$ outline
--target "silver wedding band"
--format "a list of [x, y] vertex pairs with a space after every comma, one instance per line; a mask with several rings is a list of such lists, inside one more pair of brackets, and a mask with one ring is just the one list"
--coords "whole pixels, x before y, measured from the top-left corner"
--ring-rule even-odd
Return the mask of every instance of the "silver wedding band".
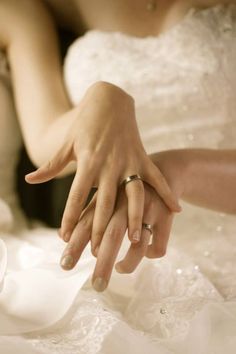
[[137, 180], [142, 180], [141, 176], [137, 174], [135, 175], [133, 175], [129, 176], [123, 180], [122, 184], [126, 185], [130, 182]]
[[142, 223], [142, 228], [148, 230], [149, 231], [152, 236], [153, 234], [153, 229], [151, 224], [146, 223]]

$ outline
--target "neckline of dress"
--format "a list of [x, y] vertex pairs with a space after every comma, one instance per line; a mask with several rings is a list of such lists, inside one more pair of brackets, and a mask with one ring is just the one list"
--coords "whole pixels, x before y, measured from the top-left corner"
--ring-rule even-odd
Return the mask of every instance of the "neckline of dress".
[[154, 41], [160, 40], [168, 35], [169, 35], [185, 25], [190, 18], [194, 18], [195, 15], [205, 16], [209, 13], [212, 12], [219, 11], [224, 8], [236, 7], [236, 4], [231, 3], [231, 4], [224, 5], [226, 4], [217, 4], [217, 5], [202, 9], [199, 9], [195, 7], [190, 8], [179, 22], [172, 26], [167, 30], [162, 32], [158, 35], [149, 35], [144, 37], [140, 37], [132, 35], [119, 31], [106, 31], [95, 29], [88, 30], [83, 37], [90, 33], [99, 33], [105, 35], [118, 35], [128, 39], [143, 42], [141, 41], [152, 40], [156, 40]]

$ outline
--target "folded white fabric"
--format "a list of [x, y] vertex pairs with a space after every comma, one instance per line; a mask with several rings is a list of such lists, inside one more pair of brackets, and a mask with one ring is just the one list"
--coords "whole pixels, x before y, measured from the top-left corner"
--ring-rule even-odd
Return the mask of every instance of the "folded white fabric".
[[4, 242], [0, 239], [0, 291], [2, 290], [4, 282], [4, 276], [6, 271], [7, 263], [7, 250]]
[[16, 337], [17, 338], [11, 337], [9, 338], [5, 337], [1, 337], [0, 344], [0, 353], [3, 354], [39, 354], [39, 352], [31, 345], [27, 343], [23, 339]]
[[[38, 228], [17, 235], [7, 234], [2, 234], [2, 239], [0, 245], [0, 280], [3, 287], [0, 293], [0, 335], [16, 335], [47, 328], [53, 325], [65, 315], [73, 303], [79, 291], [89, 277], [94, 266], [94, 259], [91, 255], [89, 246], [83, 254], [78, 264], [74, 270], [67, 272], [62, 270], [59, 265], [59, 260], [65, 245], [59, 238], [54, 230], [50, 230], [46, 228]], [[4, 242], [7, 244], [8, 258], [8, 262], [6, 249]]]

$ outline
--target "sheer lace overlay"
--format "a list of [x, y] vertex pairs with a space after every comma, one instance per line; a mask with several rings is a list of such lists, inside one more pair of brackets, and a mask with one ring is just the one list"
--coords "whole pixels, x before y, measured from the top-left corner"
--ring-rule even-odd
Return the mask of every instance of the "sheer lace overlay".
[[59, 354], [69, 354], [73, 353], [88, 354], [98, 353], [101, 348], [103, 340], [112, 328], [118, 321], [117, 314], [113, 313], [110, 309], [108, 310], [103, 303], [102, 300], [91, 291], [87, 290], [87, 293], [81, 290], [80, 297], [75, 303], [72, 309], [74, 309], [75, 313], [68, 323], [66, 327], [62, 326], [62, 328], [58, 327], [55, 331], [51, 332], [44, 336], [40, 335], [36, 336], [33, 333], [33, 339], [30, 340], [33, 345], [43, 353], [48, 354], [56, 353]]
[[235, 35], [236, 31], [235, 12], [235, 5], [226, 8], [219, 6], [199, 12], [191, 10], [181, 23], [158, 37], [136, 38], [120, 33], [110, 33], [95, 31], [90, 31], [83, 37], [78, 39], [70, 48], [65, 64], [65, 74], [68, 91], [74, 103], [78, 103], [86, 90], [92, 83], [100, 80], [109, 81], [123, 88], [135, 98], [136, 105], [137, 119], [144, 145], [148, 152], [159, 151], [160, 149], [190, 147], [216, 147], [235, 144], [235, 139], [228, 140], [228, 134], [235, 135], [235, 126], [232, 122], [235, 110], [235, 100], [232, 94], [235, 90], [236, 81], [235, 64], [236, 56]]

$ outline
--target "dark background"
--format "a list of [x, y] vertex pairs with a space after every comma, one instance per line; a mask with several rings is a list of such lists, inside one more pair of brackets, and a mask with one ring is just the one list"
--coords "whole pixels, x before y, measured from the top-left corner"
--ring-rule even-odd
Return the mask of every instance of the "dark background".
[[[38, 185], [30, 185], [25, 182], [24, 178], [25, 174], [34, 170], [35, 168], [30, 161], [24, 148], [23, 147], [21, 154], [19, 164], [17, 170], [17, 187], [19, 194], [21, 204], [27, 216], [31, 218], [42, 220], [52, 227], [59, 227], [68, 193], [74, 176], [70, 176], [60, 179], [56, 179], [52, 181]], [[70, 32], [59, 29], [61, 48], [61, 55], [63, 59], [69, 46], [76, 37]]]

